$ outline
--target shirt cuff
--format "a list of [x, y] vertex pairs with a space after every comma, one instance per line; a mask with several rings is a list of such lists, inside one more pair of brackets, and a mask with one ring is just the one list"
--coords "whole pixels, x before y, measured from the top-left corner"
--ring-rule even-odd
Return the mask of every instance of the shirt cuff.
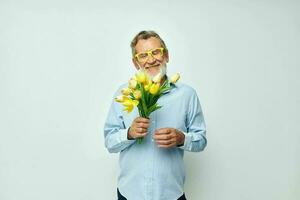
[[178, 145], [177, 147], [184, 150], [187, 150], [189, 145], [191, 142], [191, 138], [189, 134], [185, 132], [181, 131], [185, 136], [184, 142], [183, 145]]
[[136, 141], [133, 139], [128, 139], [128, 132], [130, 127], [129, 127], [125, 129], [120, 133], [120, 137], [119, 138], [120, 142], [130, 143], [134, 143]]

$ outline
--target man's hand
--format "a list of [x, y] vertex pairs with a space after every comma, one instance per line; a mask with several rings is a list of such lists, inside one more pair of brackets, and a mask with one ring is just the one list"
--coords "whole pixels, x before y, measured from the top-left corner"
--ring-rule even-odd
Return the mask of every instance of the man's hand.
[[172, 128], [162, 128], [157, 130], [156, 130], [153, 137], [156, 141], [159, 147], [166, 148], [175, 147], [178, 145], [184, 144], [185, 135], [180, 131], [176, 129]]
[[146, 136], [147, 134], [148, 129], [149, 125], [149, 119], [141, 117], [136, 117], [138, 118], [135, 118], [130, 127], [128, 133], [128, 139], [134, 139]]

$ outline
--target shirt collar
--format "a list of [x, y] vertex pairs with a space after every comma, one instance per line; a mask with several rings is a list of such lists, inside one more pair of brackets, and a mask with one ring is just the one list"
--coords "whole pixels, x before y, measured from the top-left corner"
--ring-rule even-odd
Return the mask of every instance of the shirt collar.
[[170, 83], [169, 76], [165, 75], [167, 83], [167, 86], [171, 88], [170, 89], [165, 91], [165, 92], [162, 93], [164, 94], [169, 93], [172, 89], [176, 87], [176, 84], [175, 84], [171, 82]]

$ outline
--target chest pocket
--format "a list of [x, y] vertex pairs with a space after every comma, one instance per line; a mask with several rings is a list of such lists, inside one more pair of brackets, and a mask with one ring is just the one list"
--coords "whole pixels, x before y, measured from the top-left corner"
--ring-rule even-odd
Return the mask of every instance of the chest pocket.
[[186, 112], [183, 107], [179, 104], [168, 104], [166, 103], [161, 106], [163, 107], [156, 111], [157, 113], [157, 128], [164, 128], [168, 127], [169, 128], [173, 128], [186, 132], [187, 128], [186, 127], [185, 121], [186, 123]]

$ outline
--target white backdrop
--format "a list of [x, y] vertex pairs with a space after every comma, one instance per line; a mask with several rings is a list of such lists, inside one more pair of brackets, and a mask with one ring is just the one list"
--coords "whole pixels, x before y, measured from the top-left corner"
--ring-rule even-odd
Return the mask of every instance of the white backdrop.
[[181, 72], [182, 81], [194, 87], [198, 92], [207, 126], [208, 147], [201, 153], [184, 152], [187, 172], [185, 191], [187, 198], [191, 200], [300, 200], [300, 136], [299, 119], [300, 103], [299, 86], [300, 6], [299, 1], [232, 1], [147, 1], [143, 0], [125, 1], [104, 1], [96, 0], [74, 1], [68, 0], [37, 1], [30, 0], [26, 1], [0, 0], [0, 200], [115, 200], [118, 170], [118, 154], [109, 154], [104, 145], [103, 125], [114, 91], [135, 72], [130, 55], [130, 42], [136, 33], [144, 29], [157, 31], [165, 41], [170, 51], [169, 73]]

